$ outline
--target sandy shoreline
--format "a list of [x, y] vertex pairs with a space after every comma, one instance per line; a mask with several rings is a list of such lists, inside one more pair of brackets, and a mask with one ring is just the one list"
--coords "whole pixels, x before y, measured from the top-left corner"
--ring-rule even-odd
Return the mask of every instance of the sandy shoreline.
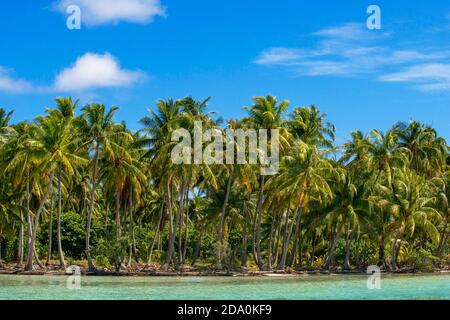
[[[209, 270], [189, 271], [165, 271], [153, 270], [131, 271], [123, 271], [117, 272], [106, 270], [100, 270], [96, 272], [89, 272], [81, 266], [81, 274], [84, 276], [92, 276], [96, 277], [109, 276], [114, 276], [121, 277], [125, 276], [140, 277], [300, 277], [322, 275], [368, 275], [365, 271], [360, 270], [340, 271], [313, 270], [311, 271], [294, 271], [290, 272], [270, 271], [246, 271], [222, 272]], [[24, 271], [18, 268], [16, 269], [6, 269], [0, 270], [0, 275], [9, 275], [32, 276], [38, 275], [45, 276], [64, 276], [71, 275], [71, 273], [61, 269]], [[425, 275], [432, 274], [450, 274], [450, 269], [447, 267], [429, 272], [423, 272], [416, 270], [407, 269], [396, 271], [388, 271], [382, 270], [381, 274], [412, 274], [410, 275], [421, 274]]]

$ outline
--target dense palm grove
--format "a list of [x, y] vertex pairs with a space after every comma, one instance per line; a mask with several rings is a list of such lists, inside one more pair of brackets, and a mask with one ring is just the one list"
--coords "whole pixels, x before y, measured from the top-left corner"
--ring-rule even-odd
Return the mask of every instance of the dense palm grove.
[[[199, 101], [190, 99], [159, 101], [140, 122], [142, 130], [133, 133], [125, 124], [113, 121], [117, 108], [94, 103], [82, 107], [70, 98], [57, 98], [55, 106], [30, 122], [10, 123], [12, 113], [0, 108], [0, 262], [16, 265], [24, 270], [43, 269], [56, 263], [62, 268], [71, 263], [83, 263], [92, 271], [104, 268], [117, 270], [134, 269], [186, 270], [192, 267], [219, 270], [255, 270], [362, 269], [373, 263], [391, 271], [403, 268], [432, 270], [449, 264], [450, 198], [449, 146], [434, 129], [419, 122], [398, 123], [385, 133], [375, 130], [366, 134], [356, 130], [345, 144], [337, 147], [334, 142], [335, 128], [316, 107], [300, 107], [287, 112], [289, 103], [270, 96], [254, 98], [246, 118], [224, 122], [206, 109], [209, 100]], [[262, 176], [257, 165], [176, 165], [171, 161], [172, 133], [180, 127], [192, 130], [195, 121], [202, 121], [204, 129], [218, 127], [280, 129], [280, 171], [274, 176]]]

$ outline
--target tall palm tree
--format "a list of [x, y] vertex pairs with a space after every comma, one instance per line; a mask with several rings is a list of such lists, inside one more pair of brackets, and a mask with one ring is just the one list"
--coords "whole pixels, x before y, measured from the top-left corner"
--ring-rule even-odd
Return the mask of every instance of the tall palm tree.
[[[254, 104], [250, 107], [245, 107], [249, 114], [249, 119], [252, 127], [256, 129], [273, 130], [281, 130], [279, 134], [281, 147], [288, 146], [290, 139], [290, 133], [283, 127], [284, 121], [284, 113], [289, 105], [289, 101], [285, 100], [279, 103], [277, 99], [271, 95], [265, 97], [263, 96], [253, 97]], [[256, 254], [255, 259], [260, 270], [263, 270], [263, 263], [261, 253], [261, 224], [264, 199], [265, 177], [264, 175], [260, 175], [259, 182], [259, 191], [258, 202], [255, 215], [255, 252]]]
[[394, 169], [392, 189], [382, 185], [378, 185], [379, 195], [373, 197], [377, 206], [389, 212], [393, 219], [389, 226], [393, 236], [393, 240], [391, 260], [391, 269], [398, 270], [397, 257], [400, 249], [401, 241], [404, 237], [412, 237], [419, 226], [428, 236], [433, 242], [437, 244], [440, 236], [435, 224], [436, 221], [440, 221], [442, 217], [438, 211], [432, 205], [434, 199], [428, 195], [429, 182], [409, 168], [402, 169]]
[[97, 188], [99, 171], [99, 159], [104, 156], [110, 159], [114, 156], [113, 148], [111, 139], [120, 132], [113, 120], [114, 115], [119, 107], [114, 107], [106, 111], [105, 105], [93, 103], [82, 108], [83, 114], [77, 122], [78, 129], [83, 135], [84, 144], [93, 154], [90, 165], [92, 168], [90, 197], [86, 228], [85, 248], [89, 271], [95, 271], [95, 267], [91, 258], [90, 239], [92, 219], [95, 199], [95, 193]]
[[[315, 146], [309, 146], [299, 140], [294, 147], [291, 153], [283, 158], [281, 163], [279, 176], [269, 181], [270, 196], [274, 193], [278, 193], [282, 194], [284, 198], [289, 199], [289, 203], [294, 209], [294, 219], [285, 232], [282, 254], [277, 269], [284, 270], [285, 268], [289, 243], [294, 225], [300, 228], [301, 218], [311, 198], [315, 199], [323, 204], [330, 203], [333, 194], [327, 180], [333, 177], [333, 168], [330, 163]], [[301, 230], [296, 230], [297, 236]]]
[[[42, 194], [39, 206], [35, 214], [31, 240], [27, 261], [26, 270], [32, 270], [33, 267], [32, 262], [40, 216], [45, 206], [47, 199], [52, 191], [53, 177], [58, 173], [58, 220], [60, 225], [61, 211], [61, 184], [63, 171], [65, 171], [70, 175], [74, 173], [74, 166], [84, 163], [85, 159], [73, 153], [75, 146], [77, 142], [73, 134], [71, 123], [72, 120], [66, 119], [63, 121], [60, 116], [62, 113], [58, 111], [48, 110], [48, 115], [37, 118], [35, 123], [30, 127], [31, 133], [30, 138], [25, 141], [26, 147], [16, 154], [17, 159], [25, 157], [31, 151], [31, 159], [36, 163], [36, 167], [32, 174], [35, 177], [43, 177], [46, 184]], [[59, 249], [60, 267], [64, 267], [65, 263], [60, 242], [60, 234], [58, 247]], [[62, 101], [56, 102], [61, 103]]]

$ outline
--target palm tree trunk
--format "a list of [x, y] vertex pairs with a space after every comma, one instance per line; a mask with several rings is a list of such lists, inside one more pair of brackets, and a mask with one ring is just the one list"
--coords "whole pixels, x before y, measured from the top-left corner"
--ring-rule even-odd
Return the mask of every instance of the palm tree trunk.
[[275, 226], [276, 214], [275, 217], [273, 219], [270, 230], [270, 234], [268, 244], [267, 259], [266, 266], [266, 270], [271, 270], [272, 266], [271, 261], [272, 263], [272, 253], [271, 248], [272, 250], [272, 244], [274, 237], [275, 230]]
[[[23, 210], [21, 205], [20, 214], [20, 221], [18, 245], [17, 260], [17, 265], [20, 266], [22, 265], [24, 257], [24, 223], [23, 218], [24, 220], [23, 214]], [[23, 205], [23, 202], [20, 204]]]
[[279, 271], [285, 270], [288, 251], [289, 247], [289, 243], [291, 238], [292, 233], [294, 224], [296, 224], [300, 216], [300, 206], [297, 206], [294, 215], [295, 222], [289, 223], [289, 214], [290, 210], [288, 208], [285, 227], [285, 232], [283, 240], [283, 241], [281, 258], [276, 270], [281, 270]]
[[153, 252], [155, 244], [156, 244], [159, 234], [162, 230], [162, 223], [164, 208], [164, 203], [162, 202], [160, 206], [159, 216], [158, 221], [157, 229], [153, 240], [148, 252], [147, 259], [147, 264], [150, 264], [151, 262]]
[[[31, 213], [30, 206], [30, 196], [31, 198], [30, 189], [30, 180], [28, 175], [27, 179], [26, 194], [26, 201], [27, 221], [27, 246], [28, 250], [27, 255], [27, 266], [30, 259], [29, 255], [32, 251], [30, 251], [32, 243], [32, 237], [33, 229]], [[32, 270], [32, 266], [31, 264], [31, 269], [28, 270]], [[26, 267], [25, 271], [28, 268]], [[32, 257], [31, 255], [31, 259], [32, 261]]]
[[178, 221], [177, 219], [178, 236], [178, 266], [181, 266], [183, 263], [182, 259], [183, 241], [183, 228], [184, 222], [183, 218], [184, 210], [185, 192], [183, 190], [180, 196], [179, 206]]
[[378, 264], [377, 264], [379, 267], [386, 268], [387, 266], [385, 255], [385, 235], [383, 234], [380, 239], [378, 253]]
[[299, 246], [300, 235], [301, 229], [301, 222], [300, 217], [298, 221], [296, 221], [296, 226], [294, 238], [294, 244], [292, 252], [289, 263], [287, 264], [290, 266], [294, 266], [296, 262], [295, 260], [296, 258]]
[[345, 242], [346, 240], [345, 247], [345, 251], [344, 266], [344, 270], [350, 270], [351, 266], [350, 265], [350, 245], [351, 241], [350, 236], [348, 230], [346, 232], [346, 237]]
[[97, 142], [96, 146], [94, 158], [94, 164], [92, 180], [92, 185], [90, 195], [89, 211], [88, 214], [86, 230], [85, 249], [86, 256], [88, 261], [88, 268], [89, 272], [94, 272], [96, 269], [93, 263], [90, 252], [90, 236], [92, 219], [94, 202], [95, 198], [95, 193], [97, 181], [98, 167], [98, 161], [100, 152], [99, 151], [99, 146]]
[[61, 165], [59, 169], [58, 180], [58, 211], [57, 232], [57, 237], [58, 253], [60, 264], [60, 268], [65, 268], [66, 266], [65, 262], [64, 257], [61, 240], [61, 221], [62, 207], [62, 203], [61, 184], [62, 174]]
[[391, 267], [394, 271], [398, 270], [397, 259], [397, 253], [399, 249], [399, 248], [397, 249], [398, 236], [397, 234], [394, 238], [392, 247], [391, 256]]
[[261, 229], [262, 213], [262, 209], [264, 198], [264, 187], [265, 177], [261, 174], [260, 181], [260, 186], [258, 202], [256, 212], [256, 257], [257, 263], [259, 270], [263, 270], [263, 263], [261, 255]]
[[339, 239], [337, 229], [336, 231], [337, 226], [335, 224], [331, 232], [329, 250], [327, 254], [327, 258], [324, 264], [323, 268], [325, 269], [329, 269], [334, 266], [335, 259], [334, 258], [335, 250]]
[[[35, 216], [34, 223], [31, 227], [31, 237], [28, 249], [27, 263], [26, 264], [25, 271], [29, 271], [33, 270], [33, 257], [35, 250], [35, 242], [37, 233], [37, 229], [39, 224], [40, 216], [44, 207], [51, 190], [54, 174], [53, 169], [50, 174], [49, 180], [48, 182], [46, 191], [42, 199]], [[29, 188], [28, 193], [29, 195]]]
[[189, 191], [188, 189], [186, 192], [185, 200], [186, 204], [185, 203], [186, 208], [186, 212], [185, 229], [185, 236], [183, 252], [182, 257], [182, 264], [184, 264], [185, 263], [188, 246], [189, 238], [189, 193], [188, 195]]
[[37, 252], [36, 247], [34, 249], [34, 257], [36, 261], [36, 262], [40, 268], [44, 268], [44, 266], [40, 260]]
[[200, 234], [195, 246], [194, 252], [192, 258], [191, 266], [194, 267], [197, 259], [200, 256], [202, 243], [203, 235], [206, 223], [203, 223], [201, 227]]
[[448, 241], [449, 235], [450, 237], [450, 232], [447, 231], [442, 237], [441, 235], [441, 241], [438, 247], [436, 256], [440, 258], [444, 255], [445, 249], [445, 247]]
[[273, 265], [277, 266], [278, 265], [279, 253], [279, 245], [281, 237], [282, 218], [283, 218], [282, 214], [280, 214], [279, 220], [277, 224], [277, 228], [276, 235], [274, 243], [274, 248], [273, 252], [274, 252], [273, 256], [274, 258]]
[[50, 263], [52, 252], [52, 233], [53, 215], [54, 203], [53, 194], [52, 192], [51, 199], [50, 218], [48, 232], [48, 240], [49, 238], [48, 251], [46, 265], [48, 266]]
[[132, 261], [133, 252], [134, 240], [134, 234], [133, 215], [133, 198], [132, 200], [133, 194], [133, 189], [134, 188], [130, 187], [130, 191], [129, 210], [130, 226], [129, 224], [130, 231], [129, 229], [130, 235], [130, 239], [129, 254], [128, 267], [131, 267]]
[[172, 208], [172, 202], [171, 191], [170, 180], [168, 180], [166, 184], [167, 209], [169, 217], [169, 239], [168, 248], [165, 265], [165, 270], [169, 272], [170, 263], [172, 259], [175, 250], [174, 243], [175, 239], [174, 228], [174, 220]]
[[217, 255], [216, 268], [219, 270], [223, 269], [222, 268], [222, 257], [223, 235], [223, 229], [228, 202], [231, 189], [233, 180], [234, 170], [232, 169], [230, 173], [228, 178], [226, 191], [225, 198], [223, 203], [219, 222], [218, 231], [218, 242]]
[[246, 228], [245, 227], [242, 238], [242, 242], [241, 261], [241, 267], [247, 267], [247, 254], [248, 240], [248, 236]]
[[446, 230], [449, 228], [447, 227], [448, 221], [448, 215], [445, 219], [444, 226], [444, 228], [440, 236], [439, 242], [438, 246], [436, 250], [436, 255], [438, 258], [442, 258], [447, 241], [450, 234], [450, 231]]
[[115, 231], [116, 241], [119, 241], [121, 233], [120, 228], [120, 211], [121, 207], [120, 202], [120, 191], [117, 187], [116, 192], [116, 204], [115, 223]]
[[313, 231], [312, 238], [312, 250], [310, 260], [310, 265], [312, 266], [314, 262], [315, 255], [316, 239], [316, 233], [317, 232]]

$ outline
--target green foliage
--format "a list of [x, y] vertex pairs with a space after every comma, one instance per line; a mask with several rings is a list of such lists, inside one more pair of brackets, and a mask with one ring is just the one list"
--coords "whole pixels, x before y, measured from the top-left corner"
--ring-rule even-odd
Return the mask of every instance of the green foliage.
[[[111, 234], [107, 234], [107, 237], [100, 240], [94, 251], [96, 258], [95, 258], [98, 262], [102, 262], [106, 264], [102, 266], [106, 267], [109, 265], [113, 266], [115, 271], [119, 272], [122, 264], [124, 261], [127, 254], [128, 244], [127, 239], [122, 239], [116, 240]], [[106, 261], [109, 263], [105, 263]]]
[[[72, 211], [61, 214], [61, 242], [65, 255], [73, 259], [81, 259], [85, 258], [85, 218], [81, 216], [77, 213]], [[40, 255], [46, 255], [48, 248], [48, 227], [49, 221], [41, 225], [39, 234], [38, 236], [37, 249]], [[101, 225], [99, 219], [93, 219], [91, 234], [91, 243], [95, 246], [104, 233]], [[54, 214], [52, 228], [52, 255], [56, 255], [57, 251], [57, 216], [55, 212]]]
[[[264, 269], [266, 265], [292, 271], [299, 265], [317, 269], [341, 267], [346, 262], [356, 268], [379, 263], [393, 269], [408, 267], [420, 270], [430, 270], [436, 265], [448, 262], [450, 220], [449, 201], [450, 161], [448, 144], [434, 129], [419, 122], [398, 123], [385, 132], [374, 129], [367, 133], [356, 131], [351, 134], [351, 140], [340, 146], [335, 145], [335, 128], [315, 106], [297, 107], [287, 114], [288, 101], [269, 95], [254, 97], [245, 118], [226, 121], [229, 129], [279, 129], [280, 167], [276, 175], [262, 177], [259, 165], [175, 164], [170, 159], [175, 143], [171, 136], [180, 127], [192, 133], [196, 122], [201, 122], [203, 130], [222, 128], [222, 120], [207, 110], [209, 99], [197, 100], [191, 97], [162, 100], [141, 121], [142, 131], [131, 131], [126, 124], [113, 121], [117, 108], [95, 103], [84, 106], [77, 112], [78, 100], [57, 98], [54, 106], [32, 121], [10, 124], [11, 113], [0, 109], [0, 227], [1, 255], [4, 260], [13, 261], [18, 251], [19, 222], [24, 218], [24, 256], [27, 252], [27, 222], [39, 231], [31, 242], [41, 258], [47, 256], [49, 212], [53, 211], [52, 258], [57, 257], [57, 211], [61, 203], [61, 243], [66, 260], [84, 265], [87, 257], [90, 271], [96, 265], [119, 270], [124, 261], [145, 263], [153, 243], [152, 263], [160, 264], [167, 270], [189, 264], [214, 267], [220, 251], [220, 263], [230, 270], [245, 267]], [[350, 239], [349, 261], [345, 261], [345, 239]], [[32, 270], [34, 262], [31, 254], [25, 268]]]
[[434, 256], [432, 253], [427, 250], [421, 248], [417, 250], [413, 249], [408, 251], [406, 261], [406, 266], [415, 270], [426, 272], [430, 272], [434, 270], [437, 262], [439, 261], [439, 258]]

